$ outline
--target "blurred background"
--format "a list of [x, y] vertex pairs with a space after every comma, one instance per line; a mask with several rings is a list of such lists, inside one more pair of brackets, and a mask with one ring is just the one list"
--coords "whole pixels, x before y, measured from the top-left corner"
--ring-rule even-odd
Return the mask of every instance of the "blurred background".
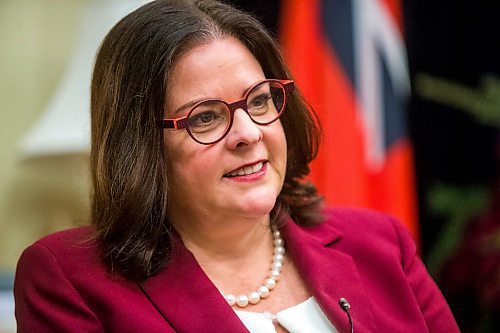
[[[425, 263], [445, 295], [463, 332], [498, 332], [500, 328], [500, 185], [499, 171], [500, 147], [500, 44], [497, 36], [500, 4], [382, 0], [230, 0], [233, 4], [254, 13], [278, 38], [299, 88], [317, 112], [325, 132], [324, 144], [310, 176], [330, 205], [361, 206], [385, 211], [398, 217], [408, 228], [417, 243]], [[88, 90], [94, 54], [105, 32], [121, 17], [147, 0], [0, 0], [0, 255], [0, 333], [15, 331], [11, 288], [16, 262], [23, 248], [45, 234], [67, 227], [88, 223], [90, 190], [87, 160], [89, 124], [88, 113]]]

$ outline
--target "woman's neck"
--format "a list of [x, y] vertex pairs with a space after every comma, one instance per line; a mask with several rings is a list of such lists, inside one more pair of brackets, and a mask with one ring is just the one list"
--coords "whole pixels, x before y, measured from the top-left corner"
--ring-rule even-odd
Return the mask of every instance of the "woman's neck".
[[185, 246], [193, 253], [200, 264], [221, 263], [241, 262], [246, 260], [261, 249], [266, 252], [272, 251], [272, 237], [270, 229], [269, 215], [260, 218], [252, 219], [229, 220], [217, 221], [209, 221], [205, 219], [201, 222], [197, 222], [192, 220], [181, 223], [175, 223], [174, 226], [183, 241]]
[[[271, 231], [269, 215], [257, 220], [224, 221], [228, 223], [216, 223], [212, 221], [208, 225], [204, 219], [205, 224], [198, 224], [186, 223], [176, 228], [186, 247], [190, 250], [205, 273], [223, 295], [245, 295], [258, 290], [259, 286], [263, 285], [269, 276], [274, 252], [274, 239]], [[271, 303], [267, 302], [266, 308], [273, 309], [282, 308], [281, 300], [277, 299]], [[248, 305], [254, 307], [258, 305]]]
[[269, 223], [269, 215], [259, 219], [253, 220], [225, 221], [218, 223], [212, 221], [208, 224], [206, 219], [201, 223], [187, 223], [175, 226], [186, 248], [192, 252], [200, 266], [220, 291], [224, 293], [247, 293], [255, 289], [269, 272], [273, 251], [273, 239]]

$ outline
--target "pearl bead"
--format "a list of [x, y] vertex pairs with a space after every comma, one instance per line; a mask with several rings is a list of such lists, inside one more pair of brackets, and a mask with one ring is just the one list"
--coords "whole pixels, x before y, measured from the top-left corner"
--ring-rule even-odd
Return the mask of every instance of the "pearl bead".
[[274, 250], [274, 252], [276, 255], [279, 254], [283, 255], [285, 252], [285, 250], [283, 246], [277, 246]]
[[224, 296], [229, 305], [233, 306], [234, 305], [236, 301], [236, 297], [232, 294], [229, 294]]
[[283, 254], [275, 254], [273, 258], [273, 261], [276, 262], [282, 262], [284, 258]]
[[272, 270], [270, 274], [270, 278], [273, 278], [275, 280], [279, 280], [280, 276], [280, 271], [276, 270]]
[[264, 285], [270, 290], [274, 289], [276, 286], [276, 280], [272, 279], [274, 278], [270, 278], [265, 281]]
[[254, 291], [255, 292], [251, 292], [248, 296], [249, 302], [251, 304], [256, 304], [260, 301], [260, 297], [259, 293]]
[[236, 301], [236, 304], [240, 307], [246, 307], [248, 305], [249, 301], [248, 297], [245, 295], [239, 295]]
[[276, 226], [271, 226], [274, 246], [273, 259], [269, 276], [264, 282], [263, 285], [259, 286], [257, 290], [252, 292], [247, 295], [240, 295], [236, 297], [232, 294], [223, 295], [229, 305], [232, 306], [236, 304], [239, 307], [243, 308], [250, 304], [257, 304], [260, 300], [269, 296], [271, 290], [275, 288], [280, 277], [285, 252], [284, 243], [280, 236], [280, 232]]
[[261, 298], [266, 298], [269, 294], [269, 289], [265, 286], [261, 286], [259, 287], [257, 292], [258, 292]]
[[283, 265], [284, 264], [280, 261], [276, 262], [274, 262], [271, 269], [274, 270], [281, 270], [281, 269]]

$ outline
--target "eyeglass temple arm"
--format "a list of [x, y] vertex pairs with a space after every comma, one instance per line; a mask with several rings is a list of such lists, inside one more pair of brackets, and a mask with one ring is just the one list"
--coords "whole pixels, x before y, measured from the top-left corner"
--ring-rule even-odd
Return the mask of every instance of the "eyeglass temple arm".
[[187, 117], [180, 117], [182, 118], [170, 119], [165, 119], [159, 120], [159, 122], [160, 126], [166, 129], [181, 129], [186, 127], [187, 123]]
[[295, 85], [293, 80], [280, 80], [280, 81], [283, 85], [285, 89], [285, 93], [286, 91], [287, 93], [295, 90]]

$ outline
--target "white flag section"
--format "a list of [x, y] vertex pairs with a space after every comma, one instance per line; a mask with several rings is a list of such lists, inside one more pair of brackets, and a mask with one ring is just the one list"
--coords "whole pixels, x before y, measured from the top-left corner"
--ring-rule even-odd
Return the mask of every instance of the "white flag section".
[[44, 156], [87, 152], [90, 147], [90, 116], [89, 112], [90, 100], [90, 84], [95, 55], [102, 40], [111, 27], [127, 14], [148, 1], [134, 0], [99, 0], [90, 3], [84, 12], [77, 39], [76, 47], [66, 72], [45, 111], [24, 138], [21, 140], [19, 150], [22, 159]]
[[[406, 52], [402, 35], [394, 19], [383, 2], [379, 0], [353, 0], [353, 9], [355, 61], [355, 83], [361, 110], [357, 113], [361, 116], [360, 122], [365, 131], [365, 157], [367, 165], [372, 171], [376, 171], [383, 167], [386, 153], [385, 135], [386, 131], [385, 122], [386, 113], [384, 111], [385, 106], [383, 101], [384, 89], [391, 89], [399, 100], [404, 101], [410, 96], [410, 84]], [[382, 66], [383, 62], [385, 64], [392, 84], [388, 86], [383, 83]]]

